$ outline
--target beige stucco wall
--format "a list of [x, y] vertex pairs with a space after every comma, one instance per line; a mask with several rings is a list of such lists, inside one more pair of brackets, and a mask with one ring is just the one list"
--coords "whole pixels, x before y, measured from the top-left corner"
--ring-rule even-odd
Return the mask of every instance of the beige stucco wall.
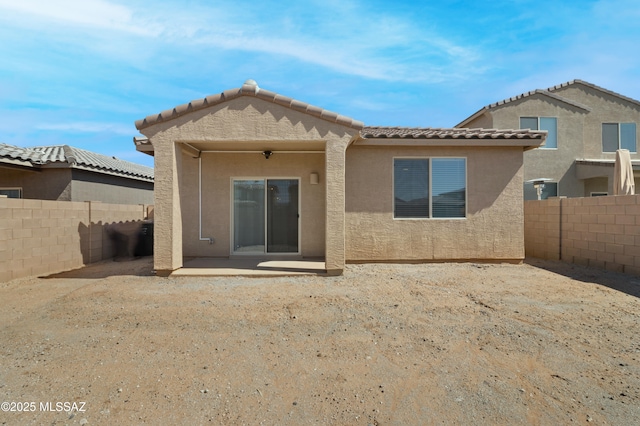
[[[208, 256], [217, 257], [230, 255], [231, 223], [231, 178], [300, 178], [300, 248], [303, 257], [323, 257], [325, 253], [325, 177], [324, 154], [273, 154], [268, 161], [260, 153], [202, 153], [201, 160], [183, 151], [183, 176], [181, 180], [183, 243], [183, 256]], [[214, 238], [215, 242], [211, 244], [207, 241], [200, 241], [199, 216], [199, 164], [202, 160], [202, 238]], [[321, 183], [314, 185], [310, 184], [310, 173], [319, 173]]]
[[[244, 96], [229, 101], [142, 129], [142, 133], [150, 139], [155, 151], [155, 218], [156, 225], [154, 247], [155, 253], [155, 268], [162, 273], [174, 270], [182, 266], [183, 252], [183, 213], [180, 200], [190, 203], [195, 195], [191, 192], [182, 195], [181, 191], [192, 186], [179, 183], [193, 174], [183, 172], [192, 167], [183, 163], [183, 154], [175, 154], [181, 143], [186, 142], [214, 150], [223, 144], [227, 150], [231, 146], [239, 150], [276, 150], [285, 144], [289, 150], [293, 144], [303, 150], [308, 143], [320, 144], [326, 151], [324, 174], [326, 193], [325, 207], [326, 211], [325, 234], [325, 260], [328, 273], [340, 273], [344, 265], [344, 150], [358, 130], [325, 120], [251, 96]], [[311, 254], [317, 250], [317, 243], [307, 243]], [[188, 243], [189, 251], [193, 247]], [[229, 203], [227, 196], [225, 203]]]
[[73, 170], [72, 173], [73, 180], [71, 184], [71, 201], [100, 201], [104, 203], [121, 204], [153, 204], [153, 182], [147, 182], [138, 180], [81, 170]]
[[604, 193], [609, 193], [608, 183], [608, 179], [605, 177], [597, 177], [584, 180], [585, 192], [585, 196], [591, 196], [591, 193], [595, 192]]
[[[518, 260], [524, 258], [524, 241], [522, 188], [523, 180], [522, 148], [498, 147], [431, 147], [427, 148], [395, 147], [351, 147], [347, 150], [346, 203], [346, 257], [348, 261], [402, 261], [474, 259], [495, 260]], [[467, 164], [467, 217], [463, 219], [393, 219], [393, 157], [465, 157]]]
[[0, 187], [6, 188], [13, 187], [22, 188], [22, 197], [26, 199], [54, 200], [65, 201], [71, 201], [71, 169], [50, 169], [38, 171], [26, 171], [0, 167]]
[[48, 168], [37, 171], [27, 171], [0, 167], [0, 187], [17, 187], [22, 189], [22, 199], [32, 199], [66, 201], [100, 201], [105, 203], [122, 204], [153, 204], [153, 182], [146, 182], [82, 170], [65, 168]]
[[492, 116], [490, 112], [485, 112], [477, 117], [468, 124], [463, 127], [470, 128], [494, 128]]

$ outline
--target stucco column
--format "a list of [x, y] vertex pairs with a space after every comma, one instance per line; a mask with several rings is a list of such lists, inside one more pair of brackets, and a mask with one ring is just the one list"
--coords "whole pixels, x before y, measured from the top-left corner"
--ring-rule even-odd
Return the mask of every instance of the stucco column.
[[325, 267], [329, 275], [339, 275], [343, 273], [345, 262], [345, 152], [349, 140], [329, 140], [326, 144], [326, 157], [325, 162], [326, 166], [326, 227], [325, 238], [326, 240]]
[[154, 146], [155, 169], [154, 188], [154, 198], [155, 202], [154, 213], [154, 267], [158, 275], [166, 276], [175, 270], [183, 267], [182, 248], [182, 226], [179, 178], [181, 171], [181, 153], [172, 140], [165, 140], [160, 136], [151, 140]]

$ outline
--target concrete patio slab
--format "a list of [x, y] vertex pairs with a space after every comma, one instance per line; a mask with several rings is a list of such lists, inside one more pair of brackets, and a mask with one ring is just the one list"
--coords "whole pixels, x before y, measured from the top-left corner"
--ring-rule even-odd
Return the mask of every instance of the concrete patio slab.
[[324, 260], [276, 260], [249, 258], [244, 259], [212, 258], [196, 258], [185, 261], [183, 267], [171, 273], [169, 277], [192, 276], [250, 276], [254, 277], [275, 276], [318, 275], [322, 275], [326, 274], [325, 264]]

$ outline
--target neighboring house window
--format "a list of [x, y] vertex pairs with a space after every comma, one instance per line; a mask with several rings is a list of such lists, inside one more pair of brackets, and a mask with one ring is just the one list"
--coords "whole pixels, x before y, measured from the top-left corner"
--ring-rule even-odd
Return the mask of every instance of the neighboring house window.
[[636, 153], [636, 123], [602, 123], [602, 152], [614, 152], [618, 149], [626, 149], [632, 152]]
[[0, 188], [0, 196], [6, 196], [9, 198], [22, 198], [22, 192], [21, 188]]
[[394, 218], [466, 218], [466, 158], [395, 158], [394, 163]]
[[[543, 200], [552, 197], [558, 197], [558, 182], [545, 182], [541, 189], [540, 199]], [[538, 200], [538, 191], [536, 187], [530, 182], [525, 182], [524, 187], [524, 200]]]
[[548, 133], [545, 145], [540, 147], [540, 149], [557, 149], [557, 117], [520, 117], [520, 129], [542, 130], [546, 130]]

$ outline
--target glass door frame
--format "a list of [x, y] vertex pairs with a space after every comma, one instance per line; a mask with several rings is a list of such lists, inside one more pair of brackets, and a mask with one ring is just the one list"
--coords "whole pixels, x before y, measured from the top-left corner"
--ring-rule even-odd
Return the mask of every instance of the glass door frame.
[[[300, 177], [280, 176], [240, 176], [238, 177], [231, 177], [230, 182], [230, 256], [245, 256], [249, 257], [264, 256], [274, 257], [275, 256], [301, 256], [301, 222], [302, 216], [301, 211], [302, 193], [302, 180]], [[297, 252], [268, 252], [268, 217], [267, 200], [268, 180], [294, 180], [298, 182], [297, 231], [298, 229]], [[265, 194], [264, 203], [264, 247], [263, 251], [244, 252], [235, 250], [235, 215], [234, 217], [235, 200], [234, 181], [263, 181]]]

